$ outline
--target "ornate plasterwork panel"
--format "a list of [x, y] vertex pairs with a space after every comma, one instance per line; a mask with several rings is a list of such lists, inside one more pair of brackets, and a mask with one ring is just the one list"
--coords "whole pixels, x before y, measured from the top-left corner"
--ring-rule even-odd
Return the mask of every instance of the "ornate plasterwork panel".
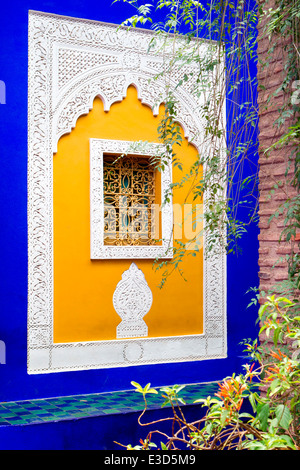
[[142, 337], [148, 336], [148, 329], [147, 325], [143, 319], [150, 309], [153, 301], [153, 296], [142, 271], [137, 267], [135, 263], [132, 263], [128, 270], [127, 270], [122, 274], [122, 278], [117, 285], [113, 295], [113, 304], [117, 314], [121, 317], [122, 321], [117, 327], [117, 338]]
[[[151, 107], [155, 116], [166, 95], [165, 82], [161, 77], [151, 81], [162, 69], [168, 52], [159, 53], [160, 43], [149, 53], [148, 46], [153, 33], [143, 30], [126, 30], [113, 25], [37, 12], [29, 12], [28, 145], [28, 372], [33, 374], [157, 363], [191, 361], [226, 357], [226, 261], [224, 252], [213, 253], [204, 263], [204, 333], [199, 335], [153, 338], [139, 338], [77, 343], [53, 343], [53, 222], [52, 195], [53, 189], [52, 162], [59, 138], [73, 129], [79, 116], [86, 114], [91, 110], [95, 96], [101, 97], [105, 110], [109, 111], [111, 105], [125, 97], [129, 85], [134, 84], [141, 102]], [[178, 121], [182, 126], [186, 136], [197, 148], [203, 140], [202, 123], [198, 107], [205, 100], [202, 96], [195, 98], [193, 91], [193, 80], [183, 81], [182, 86], [175, 88], [179, 80], [188, 71], [183, 67], [174, 67], [174, 80], [170, 79], [168, 86], [174, 85], [174, 95], [178, 102]], [[202, 43], [199, 53], [206, 55], [213, 42]]]
[[[173, 239], [172, 235], [173, 225], [172, 197], [167, 203], [161, 205], [161, 213], [162, 237], [160, 245], [123, 246], [113, 246], [105, 245], [104, 240], [104, 212], [103, 167], [103, 154], [114, 154], [119, 155], [126, 154], [146, 156], [158, 156], [163, 154], [164, 146], [159, 144], [144, 142], [137, 142], [95, 139], [90, 139], [90, 198], [91, 202], [90, 206], [91, 210], [91, 259], [148, 259], [163, 258], [168, 259], [173, 257]], [[169, 164], [161, 173], [161, 194], [164, 195], [168, 189], [172, 181], [172, 165]]]

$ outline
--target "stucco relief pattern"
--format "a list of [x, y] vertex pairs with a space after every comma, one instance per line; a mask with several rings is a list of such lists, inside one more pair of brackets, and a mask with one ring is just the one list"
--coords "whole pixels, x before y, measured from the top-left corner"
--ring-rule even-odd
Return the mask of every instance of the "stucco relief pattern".
[[152, 305], [153, 297], [151, 290], [148, 285], [143, 272], [137, 267], [135, 263], [132, 263], [129, 268], [122, 274], [122, 278], [117, 285], [113, 295], [113, 304], [117, 314], [121, 317], [122, 321], [117, 327], [117, 338], [142, 337], [148, 337], [148, 328], [143, 318], [149, 311]]
[[[45, 373], [59, 371], [111, 367], [133, 364], [143, 364], [207, 359], [226, 356], [226, 270], [224, 253], [217, 253], [205, 262], [204, 283], [205, 297], [204, 334], [169, 338], [152, 338], [94, 342], [88, 343], [54, 344], [52, 332], [53, 312], [53, 266], [52, 161], [59, 139], [63, 134], [71, 132], [79, 116], [87, 114], [92, 107], [94, 98], [98, 95], [102, 98], [105, 110], [109, 111], [111, 104], [125, 98], [128, 85], [133, 84], [137, 89], [139, 100], [152, 108], [154, 115], [158, 113], [159, 105], [165, 98], [165, 85], [162, 79], [149, 82], [163, 65], [163, 57], [157, 53], [160, 44], [148, 54], [148, 45], [153, 33], [147, 31], [118, 29], [113, 25], [37, 12], [29, 12], [29, 81], [28, 116], [28, 320], [28, 373]], [[179, 102], [178, 121], [183, 127], [186, 137], [197, 146], [201, 144], [202, 128], [198, 108], [202, 98], [196, 100], [188, 84], [184, 83], [182, 87], [177, 88], [175, 94]]]

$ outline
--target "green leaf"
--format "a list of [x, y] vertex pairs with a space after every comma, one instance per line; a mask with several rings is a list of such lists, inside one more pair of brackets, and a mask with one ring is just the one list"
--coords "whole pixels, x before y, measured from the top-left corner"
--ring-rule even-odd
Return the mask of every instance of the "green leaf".
[[263, 431], [266, 431], [267, 429], [269, 414], [270, 409], [268, 403], [261, 405], [258, 406], [257, 411], [258, 411], [257, 416], [261, 425]]
[[158, 394], [158, 391], [156, 389], [152, 388], [151, 387], [151, 383], [149, 383], [144, 387], [143, 392], [145, 394], [150, 394], [148, 393], [154, 394]]
[[156, 389], [152, 388], [150, 388], [151, 384], [149, 382], [143, 389], [141, 385], [136, 382], [132, 381], [131, 380], [131, 384], [135, 387], [136, 391], [144, 395], [147, 394], [151, 393], [154, 394], [158, 394], [158, 392]]
[[277, 387], [279, 387], [281, 382], [280, 379], [277, 378], [273, 380], [270, 385], [270, 389], [272, 393], [270, 394], [274, 394], [277, 390]]
[[240, 415], [239, 413], [239, 418], [248, 418], [253, 419], [253, 416], [251, 414], [247, 413], [241, 413]]
[[286, 435], [282, 435], [281, 438], [281, 439], [285, 441], [287, 446], [295, 450], [296, 450], [296, 447], [291, 437]]
[[268, 307], [268, 306], [267, 304], [263, 304], [260, 308], [259, 310], [259, 314], [260, 318], [262, 317], [265, 311]]
[[224, 426], [225, 423], [227, 418], [229, 415], [229, 410], [224, 410], [221, 414], [221, 418], [220, 422], [221, 426]]
[[273, 339], [274, 345], [277, 347], [279, 337], [281, 330], [282, 329], [278, 328], [274, 331]]
[[254, 412], [256, 412], [257, 408], [255, 397], [255, 395], [254, 394], [250, 394], [249, 396], [249, 400], [251, 405]]
[[278, 420], [278, 426], [279, 426], [286, 430], [288, 429], [290, 424], [292, 420], [292, 417], [289, 408], [285, 405], [281, 404], [277, 406], [275, 410], [275, 414]]
[[142, 389], [141, 385], [133, 381], [131, 381], [131, 384], [135, 387], [137, 392], [142, 393], [143, 393], [143, 389]]

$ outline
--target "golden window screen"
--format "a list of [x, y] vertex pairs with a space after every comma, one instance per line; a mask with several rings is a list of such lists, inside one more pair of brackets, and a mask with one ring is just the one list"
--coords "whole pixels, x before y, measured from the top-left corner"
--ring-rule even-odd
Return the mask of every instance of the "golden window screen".
[[149, 157], [130, 156], [104, 155], [103, 164], [104, 208], [104, 245], [147, 245], [154, 244], [155, 222], [154, 212], [155, 208], [155, 169]]

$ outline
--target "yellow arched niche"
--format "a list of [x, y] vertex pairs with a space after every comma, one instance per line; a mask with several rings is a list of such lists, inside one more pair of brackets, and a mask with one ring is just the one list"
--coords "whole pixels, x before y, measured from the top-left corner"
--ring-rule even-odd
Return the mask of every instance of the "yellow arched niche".
[[[116, 339], [116, 328], [121, 320], [114, 309], [112, 301], [114, 291], [124, 271], [129, 268], [132, 261], [143, 271], [147, 282], [153, 293], [153, 303], [151, 309], [144, 319], [148, 327], [149, 337], [173, 336], [199, 334], [203, 332], [203, 258], [202, 253], [196, 257], [187, 256], [182, 266], [187, 281], [184, 281], [178, 272], [174, 272], [162, 289], [158, 288], [162, 272], [153, 270], [153, 260], [95, 260], [90, 260], [89, 151], [89, 138], [95, 138], [121, 140], [141, 140], [158, 142], [157, 131], [160, 116], [154, 117], [150, 108], [138, 101], [136, 89], [131, 85], [123, 102], [113, 104], [109, 112], [105, 112], [100, 98], [95, 99], [93, 108], [88, 115], [80, 117], [71, 133], [62, 137], [59, 142], [57, 152], [54, 156], [53, 171], [54, 250], [54, 343], [98, 341]], [[182, 174], [176, 167], [173, 172], [173, 182], [181, 176], [195, 160], [197, 152], [184, 138], [182, 145], [176, 150], [184, 165]], [[182, 203], [185, 191], [175, 193], [173, 203]]]

